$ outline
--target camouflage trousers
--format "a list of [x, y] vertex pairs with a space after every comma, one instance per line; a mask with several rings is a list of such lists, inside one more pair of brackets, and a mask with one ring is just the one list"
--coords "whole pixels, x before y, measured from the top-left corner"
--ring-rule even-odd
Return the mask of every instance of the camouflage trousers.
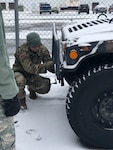
[[[15, 150], [15, 130], [14, 126], [13, 119], [12, 117], [6, 117], [4, 113], [4, 111], [1, 105], [1, 103], [0, 104], [0, 150]], [[2, 101], [1, 96], [0, 98], [0, 102], [3, 102]]]
[[31, 89], [35, 92], [39, 93], [40, 94], [44, 94], [49, 92], [51, 86], [50, 81], [50, 79], [49, 78], [45, 78], [38, 75], [34, 75], [28, 76], [25, 77], [22, 73], [18, 72], [13, 73], [15, 74], [15, 76], [16, 82], [19, 88], [19, 92], [18, 97], [21, 99], [25, 97], [26, 95], [25, 88], [26, 84], [28, 86], [28, 90]]

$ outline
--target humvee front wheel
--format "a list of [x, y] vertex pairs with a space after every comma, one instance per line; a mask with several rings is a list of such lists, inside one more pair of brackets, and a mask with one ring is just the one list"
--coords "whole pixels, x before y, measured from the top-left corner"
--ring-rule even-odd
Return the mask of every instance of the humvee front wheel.
[[71, 126], [74, 131], [78, 136], [81, 140], [90, 145], [99, 148], [113, 148], [113, 67], [111, 66], [98, 66], [98, 67], [91, 69], [93, 70], [87, 70], [76, 82], [75, 80], [69, 90], [67, 97], [66, 107], [68, 119]]

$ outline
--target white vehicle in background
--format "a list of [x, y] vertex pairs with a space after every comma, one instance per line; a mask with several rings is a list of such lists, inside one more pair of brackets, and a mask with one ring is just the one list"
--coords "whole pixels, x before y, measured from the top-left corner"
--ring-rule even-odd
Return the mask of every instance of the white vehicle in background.
[[95, 8], [93, 9], [93, 13], [97, 13], [95, 14], [100, 13], [107, 13], [107, 7], [103, 5], [99, 5], [95, 6]]

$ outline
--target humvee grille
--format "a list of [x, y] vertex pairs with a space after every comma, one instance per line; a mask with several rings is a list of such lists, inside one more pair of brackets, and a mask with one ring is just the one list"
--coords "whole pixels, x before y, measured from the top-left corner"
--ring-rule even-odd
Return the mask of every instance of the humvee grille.
[[86, 27], [97, 25], [102, 24], [106, 22], [109, 22], [111, 20], [107, 19], [100, 19], [102, 20], [97, 20], [84, 23], [76, 25], [76, 26], [69, 27], [68, 30], [69, 32], [73, 32], [78, 30], [81, 29], [88, 28]]

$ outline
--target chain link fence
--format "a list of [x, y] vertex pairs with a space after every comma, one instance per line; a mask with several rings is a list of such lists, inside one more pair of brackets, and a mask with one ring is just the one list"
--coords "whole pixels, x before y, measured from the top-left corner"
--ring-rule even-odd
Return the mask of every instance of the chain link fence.
[[[90, 0], [56, 0], [58, 1], [52, 0], [26, 0], [0, 0], [1, 6], [2, 4], [4, 22], [5, 26], [7, 44], [9, 55], [14, 55], [17, 46], [21, 45], [22, 43], [26, 41], [26, 35], [31, 32], [38, 32], [42, 40], [42, 44], [43, 42], [51, 52], [52, 44], [52, 27], [53, 23], [56, 23], [57, 28], [60, 32], [62, 26], [66, 24], [73, 23], [82, 22], [80, 21], [87, 20], [97, 18], [98, 14], [95, 12], [93, 12], [94, 8], [97, 4], [105, 6], [107, 9], [107, 13], [106, 11], [107, 16], [113, 17], [112, 16], [112, 12], [109, 12], [109, 7], [113, 4], [112, 0], [106, 1], [108, 0], [100, 0], [96, 1]], [[88, 4], [89, 8], [89, 13], [85, 12], [78, 13], [79, 5], [81, 5], [82, 4]], [[45, 4], [49, 4], [48, 9], [44, 4]], [[43, 4], [43, 5], [42, 10], [41, 8], [41, 4]]]

